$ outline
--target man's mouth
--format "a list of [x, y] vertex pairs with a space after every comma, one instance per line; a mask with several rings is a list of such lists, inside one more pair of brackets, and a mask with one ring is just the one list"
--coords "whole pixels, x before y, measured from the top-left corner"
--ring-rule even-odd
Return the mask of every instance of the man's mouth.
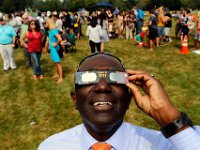
[[110, 102], [96, 102], [92, 105], [95, 106], [101, 106], [99, 107], [104, 106], [110, 105], [111, 106], [114, 104]]
[[114, 104], [111, 102], [106, 101], [102, 102], [103, 101], [99, 102], [101, 101], [97, 102], [94, 102], [92, 105], [95, 110], [100, 111], [107, 111], [112, 109]]

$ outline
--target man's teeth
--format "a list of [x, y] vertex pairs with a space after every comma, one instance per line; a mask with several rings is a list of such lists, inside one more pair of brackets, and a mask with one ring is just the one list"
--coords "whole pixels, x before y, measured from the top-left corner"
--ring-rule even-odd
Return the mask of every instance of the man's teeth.
[[112, 103], [110, 102], [96, 102], [92, 105], [95, 106], [99, 106], [112, 105]]

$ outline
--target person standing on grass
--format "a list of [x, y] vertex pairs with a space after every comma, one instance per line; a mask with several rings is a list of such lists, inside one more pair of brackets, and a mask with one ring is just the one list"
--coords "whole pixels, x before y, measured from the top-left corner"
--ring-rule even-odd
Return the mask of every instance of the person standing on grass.
[[98, 22], [101, 27], [102, 33], [103, 35], [101, 39], [101, 52], [103, 52], [105, 47], [105, 43], [109, 41], [108, 32], [108, 22], [106, 18], [106, 12], [105, 11], [101, 11], [101, 12], [98, 17]]
[[167, 42], [171, 42], [172, 40], [170, 37], [170, 30], [172, 26], [172, 16], [168, 8], [166, 8], [166, 10], [165, 17], [166, 15], [169, 19], [166, 21], [164, 30], [165, 36], [165, 41]]
[[61, 83], [63, 80], [63, 74], [62, 69], [61, 60], [59, 56], [58, 51], [60, 48], [59, 44], [61, 43], [62, 39], [60, 33], [59, 35], [59, 31], [56, 27], [55, 23], [53, 19], [48, 19], [46, 22], [46, 27], [49, 28], [49, 37], [48, 37], [46, 45], [48, 44], [50, 50], [50, 54], [53, 61], [55, 63], [56, 71], [55, 76], [54, 74], [53, 78], [57, 78], [57, 77], [59, 78], [57, 82], [57, 84]]
[[132, 12], [133, 11], [130, 11], [126, 13], [125, 18], [125, 24], [126, 38], [128, 40], [132, 40], [133, 38], [133, 28], [134, 16]]
[[[20, 31], [20, 37], [22, 37], [23, 36], [25, 32], [27, 32], [29, 21], [28, 15], [29, 14], [25, 13], [22, 15], [22, 19], [23, 23], [21, 26]], [[24, 56], [25, 60], [25, 66], [28, 67], [32, 66], [32, 63], [30, 53], [29, 54], [27, 48], [23, 47]], [[28, 43], [28, 41], [29, 40], [25, 39], [25, 42]]]
[[80, 29], [81, 19], [78, 13], [76, 12], [75, 11], [73, 18], [73, 26], [74, 32], [75, 34], [77, 39], [81, 38], [80, 37], [81, 27]]
[[16, 35], [17, 35], [14, 28], [9, 25], [8, 22], [9, 20], [8, 15], [4, 15], [3, 18], [0, 18], [0, 51], [3, 62], [3, 69], [4, 71], [8, 71], [11, 67], [11, 69], [16, 69], [16, 64], [14, 58], [14, 49], [13, 49], [15, 45]]
[[150, 17], [148, 23], [149, 32], [148, 36], [149, 40], [149, 45], [150, 51], [153, 51], [153, 47], [155, 41], [156, 43], [157, 48], [159, 44], [159, 38], [158, 31], [157, 22], [158, 22], [157, 18], [154, 14], [154, 9], [153, 9], [149, 11], [150, 15]]
[[163, 40], [164, 36], [165, 21], [164, 12], [163, 11], [163, 7], [162, 6], [158, 8], [158, 22], [157, 27], [159, 38], [159, 45], [162, 45]]
[[144, 11], [142, 9], [138, 9], [138, 7], [136, 7], [137, 11], [136, 22], [137, 20], [137, 34], [140, 34], [142, 32], [142, 28], [144, 24]]
[[178, 12], [177, 11], [175, 18], [175, 23], [176, 21], [175, 28], [175, 33], [176, 39], [179, 39], [180, 37], [181, 25], [182, 11]]
[[117, 16], [117, 22], [118, 34], [118, 38], [123, 38], [124, 24], [124, 19], [123, 12], [121, 11], [119, 11], [119, 14]]
[[108, 26], [108, 36], [111, 37], [113, 36], [114, 30], [114, 15], [112, 10], [110, 9], [108, 9], [106, 13], [107, 14]]
[[[42, 45], [43, 35], [41, 31], [40, 32], [40, 27], [39, 22], [33, 20], [29, 22], [28, 29], [21, 38], [20, 41], [22, 46], [23, 45], [27, 49], [33, 61], [34, 67], [34, 74], [33, 79], [36, 80], [38, 74], [40, 77], [40, 79], [42, 79], [44, 78], [42, 70], [40, 66], [40, 60], [42, 52]], [[23, 40], [28, 39], [28, 43], [27, 43]]]
[[195, 49], [198, 49], [200, 45], [199, 46], [200, 42], [200, 13], [199, 11], [196, 23], [196, 28], [194, 34], [194, 45]]
[[101, 39], [103, 35], [102, 32], [101, 27], [99, 24], [98, 26], [97, 19], [96, 17], [93, 17], [90, 22], [90, 23], [87, 28], [86, 32], [86, 36], [90, 37], [89, 38], [89, 44], [91, 49], [91, 53], [95, 53], [96, 50], [96, 48], [99, 53], [101, 50]]

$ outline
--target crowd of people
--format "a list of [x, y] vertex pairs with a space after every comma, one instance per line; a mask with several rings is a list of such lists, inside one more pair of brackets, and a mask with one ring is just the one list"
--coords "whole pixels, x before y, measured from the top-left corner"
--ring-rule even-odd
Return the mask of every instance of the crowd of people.
[[61, 60], [63, 56], [63, 52], [67, 52], [72, 45], [76, 50], [75, 40], [83, 38], [82, 25], [87, 24], [86, 36], [88, 36], [91, 53], [104, 51], [106, 42], [113, 38], [124, 38], [135, 42], [140, 47], [146, 46], [152, 51], [157, 47], [171, 42], [172, 39], [170, 31], [172, 27], [173, 19], [175, 20], [175, 34], [176, 38], [180, 38], [181, 40], [194, 37], [194, 47], [199, 49], [200, 35], [200, 13], [195, 14], [190, 10], [171, 13], [168, 8], [161, 7], [152, 9], [149, 11], [149, 15], [137, 7], [135, 7], [131, 10], [123, 11], [117, 8], [113, 9], [101, 9], [83, 14], [78, 12], [70, 13], [66, 11], [54, 12], [46, 11], [48, 12], [43, 12], [31, 13], [23, 11], [19, 13], [9, 14], [4, 14], [0, 13], [0, 36], [1, 54], [3, 61], [3, 70], [7, 71], [10, 69], [16, 69], [13, 49], [19, 45], [23, 47], [25, 63], [26, 67], [34, 66], [34, 72], [33, 79], [37, 79], [38, 75], [40, 79], [44, 78], [42, 70], [40, 66], [40, 60], [43, 47], [45, 47], [45, 51], [49, 51], [52, 59], [55, 64], [56, 72], [53, 77], [58, 78], [57, 84], [62, 82], [62, 69]]

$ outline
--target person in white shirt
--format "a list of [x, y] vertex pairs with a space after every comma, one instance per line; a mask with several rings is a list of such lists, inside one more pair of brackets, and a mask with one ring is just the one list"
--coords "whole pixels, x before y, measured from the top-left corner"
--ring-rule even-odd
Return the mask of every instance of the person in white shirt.
[[98, 52], [102, 51], [101, 50], [101, 39], [103, 36], [102, 30], [100, 25], [98, 25], [97, 18], [95, 17], [93, 17], [90, 22], [90, 23], [87, 28], [86, 32], [86, 36], [90, 37], [89, 38], [89, 44], [91, 49], [91, 53], [95, 53], [97, 49]]
[[[84, 123], [73, 128], [63, 131], [48, 138], [40, 144], [38, 150], [94, 150], [93, 148], [96, 143], [100, 143], [105, 145], [109, 145], [110, 149], [108, 150], [200, 150], [200, 126], [192, 126], [192, 123], [185, 113], [180, 113], [176, 107], [171, 102], [159, 80], [154, 76], [144, 71], [136, 70], [125, 70], [125, 69], [119, 58], [107, 53], [94, 53], [81, 60], [81, 61], [75, 74], [75, 90], [71, 94], [72, 99], [76, 109], [79, 111]], [[153, 118], [161, 127], [161, 132], [133, 125], [122, 120], [130, 104], [131, 98], [133, 98], [138, 108], [142, 110], [147, 115]], [[137, 87], [141, 87], [143, 94], [141, 92]]]

